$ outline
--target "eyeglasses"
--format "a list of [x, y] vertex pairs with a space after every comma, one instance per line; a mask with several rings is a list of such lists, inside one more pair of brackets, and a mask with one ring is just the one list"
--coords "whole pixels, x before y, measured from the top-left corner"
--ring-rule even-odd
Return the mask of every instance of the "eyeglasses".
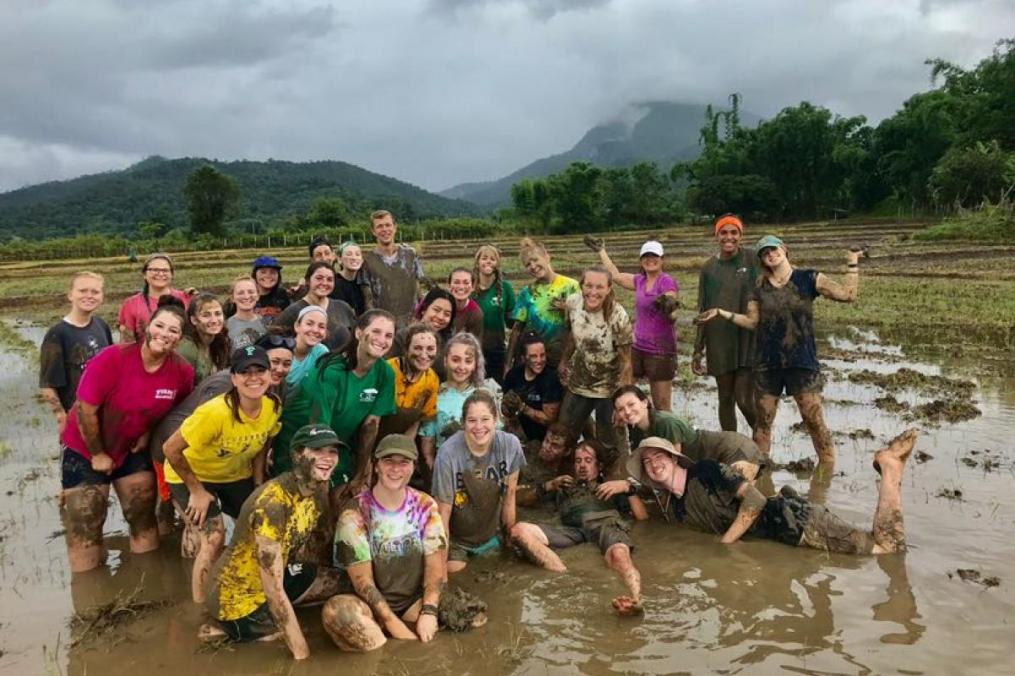
[[266, 334], [257, 340], [257, 345], [265, 349], [284, 348], [293, 351], [296, 345], [295, 339], [288, 336], [282, 336], [278, 335]]
[[146, 268], [145, 272], [154, 274], [159, 275], [171, 275], [173, 270], [166, 268]]

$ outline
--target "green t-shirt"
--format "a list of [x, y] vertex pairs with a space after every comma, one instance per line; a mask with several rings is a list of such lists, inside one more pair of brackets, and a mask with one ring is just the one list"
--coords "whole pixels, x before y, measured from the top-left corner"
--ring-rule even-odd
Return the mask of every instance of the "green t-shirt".
[[[758, 274], [758, 260], [754, 250], [741, 249], [739, 253], [729, 259], [713, 256], [704, 264], [699, 277], [699, 312], [715, 307], [745, 315], [752, 296]], [[717, 319], [697, 327], [696, 350], [704, 349], [709, 374], [716, 376], [752, 366], [754, 332], [737, 327], [730, 321]]]
[[319, 361], [287, 398], [282, 417], [283, 429], [276, 442], [272, 474], [276, 476], [290, 468], [289, 445], [296, 430], [312, 421], [330, 426], [340, 439], [350, 445], [349, 451], [343, 450], [332, 478], [332, 486], [341, 485], [349, 481], [356, 472], [356, 460], [353, 450], [359, 428], [368, 415], [383, 417], [397, 412], [395, 401], [395, 376], [391, 367], [385, 360], [378, 360], [364, 376], [358, 377], [343, 358]]
[[512, 285], [506, 280], [501, 280], [501, 293], [497, 293], [497, 285], [495, 284], [485, 290], [476, 290], [473, 295], [483, 313], [483, 331], [482, 348], [485, 354], [503, 353], [506, 349], [505, 342], [506, 329], [514, 312], [516, 299]]
[[641, 441], [650, 436], [662, 437], [675, 444], [680, 444], [685, 454], [688, 448], [697, 445], [698, 432], [687, 422], [673, 413], [651, 409], [649, 413], [650, 426], [648, 431], [644, 432], [636, 427], [629, 427], [629, 438], [631, 449], [636, 448]]

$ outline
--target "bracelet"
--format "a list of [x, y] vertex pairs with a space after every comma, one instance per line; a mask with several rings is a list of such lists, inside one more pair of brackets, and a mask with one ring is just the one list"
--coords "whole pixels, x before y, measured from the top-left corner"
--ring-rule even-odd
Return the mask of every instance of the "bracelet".
[[859, 267], [860, 266], [856, 263], [851, 263], [853, 264], [847, 264], [847, 268], [854, 269], [858, 269]]
[[438, 606], [434, 604], [423, 604], [421, 609], [419, 615], [431, 615], [437, 618], [438, 614]]

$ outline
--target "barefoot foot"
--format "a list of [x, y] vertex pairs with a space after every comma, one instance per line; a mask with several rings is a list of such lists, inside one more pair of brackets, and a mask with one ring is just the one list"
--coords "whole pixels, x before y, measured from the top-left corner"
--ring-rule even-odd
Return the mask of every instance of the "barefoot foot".
[[887, 447], [878, 451], [875, 455], [873, 466], [878, 473], [882, 474], [882, 467], [894, 466], [901, 470], [914, 448], [918, 435], [918, 429], [910, 428], [890, 441]]

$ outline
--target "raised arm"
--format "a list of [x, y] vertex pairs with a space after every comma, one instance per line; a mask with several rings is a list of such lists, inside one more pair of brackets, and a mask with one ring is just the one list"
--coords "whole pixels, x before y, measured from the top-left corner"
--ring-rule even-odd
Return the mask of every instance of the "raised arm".
[[623, 288], [631, 291], [635, 290], [635, 276], [630, 273], [625, 273], [620, 271], [612, 260], [604, 246], [597, 251], [602, 264], [610, 273], [614, 282]]
[[848, 303], [856, 302], [858, 291], [859, 269], [858, 259], [859, 261], [860, 251], [849, 251], [846, 258], [847, 264], [847, 270], [844, 284], [840, 284], [832, 280], [822, 273], [818, 273], [815, 281], [817, 290], [820, 295], [834, 301]]

